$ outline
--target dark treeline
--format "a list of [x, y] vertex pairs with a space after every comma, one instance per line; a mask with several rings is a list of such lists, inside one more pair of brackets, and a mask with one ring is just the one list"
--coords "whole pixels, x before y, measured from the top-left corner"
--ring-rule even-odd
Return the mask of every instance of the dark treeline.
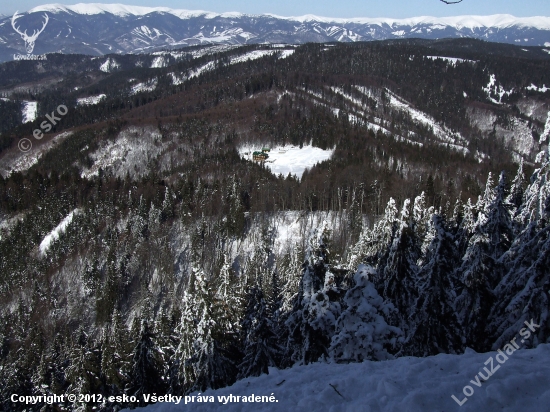
[[[240, 101], [249, 96], [270, 90], [318, 90], [327, 86], [348, 87], [355, 85], [386, 87], [411, 102], [443, 124], [475, 141], [478, 137], [466, 120], [466, 109], [471, 102], [490, 102], [482, 89], [487, 86], [491, 74], [496, 74], [500, 85], [515, 92], [504, 96], [504, 101], [513, 107], [524, 94], [520, 91], [533, 84], [541, 85], [550, 83], [548, 61], [516, 58], [481, 52], [473, 56], [471, 51], [465, 53], [476, 61], [452, 65], [443, 60], [435, 60], [424, 57], [434, 52], [431, 47], [410, 41], [397, 42], [374, 42], [354, 44], [339, 44], [327, 50], [323, 44], [310, 44], [299, 47], [291, 57], [280, 60], [276, 54], [259, 59], [238, 64], [230, 64], [228, 59], [233, 55], [259, 46], [249, 46], [196, 59], [184, 54], [179, 62], [168, 56], [169, 67], [152, 69], [148, 67], [153, 56], [146, 55], [140, 61], [143, 67], [136, 67], [137, 56], [111, 56], [122, 66], [112, 73], [100, 72], [96, 60], [75, 56], [54, 56], [44, 63], [46, 70], [60, 77], [59, 82], [26, 92], [19, 89], [12, 94], [13, 101], [38, 100], [38, 120], [9, 130], [10, 122], [2, 127], [13, 142], [18, 137], [32, 134], [46, 115], [62, 104], [70, 107], [71, 114], [53, 128], [54, 132], [81, 125], [102, 122], [125, 115], [131, 118], [153, 117], [160, 118], [195, 113], [223, 104]], [[4, 64], [4, 76], [11, 81], [37, 81], [29, 61]], [[213, 59], [216, 68], [177, 85], [173, 85], [173, 76], [183, 79]], [[106, 100], [91, 106], [75, 106], [77, 97], [106, 94]], [[156, 86], [153, 91], [130, 92], [133, 84], [155, 80]], [[448, 46], [447, 52], [456, 55], [465, 55], [464, 51], [457, 42], [456, 47]], [[502, 114], [505, 118], [511, 114], [505, 109]], [[11, 108], [15, 117], [19, 110]]]

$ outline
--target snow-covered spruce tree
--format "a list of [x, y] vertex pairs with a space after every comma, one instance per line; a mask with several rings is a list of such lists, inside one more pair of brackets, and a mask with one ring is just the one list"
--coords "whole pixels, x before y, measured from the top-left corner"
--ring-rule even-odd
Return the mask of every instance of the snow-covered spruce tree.
[[[76, 395], [88, 393], [101, 393], [102, 383], [100, 377], [101, 357], [100, 351], [84, 331], [81, 327], [76, 335], [76, 338], [69, 351], [69, 365], [66, 370], [66, 375], [69, 386], [66, 393], [71, 393]], [[88, 403], [75, 403], [73, 411], [86, 411], [91, 410]]]
[[[488, 209], [493, 201], [496, 194], [493, 177], [491, 172], [489, 172], [483, 195], [478, 198], [478, 202], [476, 203], [476, 207], [478, 214], [487, 215]], [[478, 221], [480, 218], [478, 215]]]
[[[386, 207], [384, 215], [370, 230], [364, 230], [361, 234], [359, 239], [352, 249], [349, 259], [348, 266], [351, 270], [355, 270], [359, 263], [363, 261], [367, 261], [375, 264], [384, 259], [384, 256], [387, 251], [388, 246], [392, 243], [398, 226], [398, 212], [394, 198], [390, 198]], [[370, 279], [378, 286], [379, 281], [376, 279]]]
[[246, 309], [241, 324], [241, 343], [242, 351], [244, 356], [242, 361], [239, 365], [239, 373], [238, 378], [243, 378], [249, 376], [258, 376], [264, 373], [268, 373], [268, 367], [275, 367], [279, 365], [283, 349], [279, 344], [273, 321], [270, 319], [266, 302], [262, 291], [258, 286], [254, 286], [249, 291], [246, 297]]
[[131, 347], [127, 329], [123, 322], [122, 317], [119, 311], [115, 310], [112, 315], [111, 324], [105, 330], [102, 344], [101, 355], [101, 371], [106, 384], [106, 390], [109, 394], [116, 395], [122, 393], [129, 379], [131, 352]]
[[228, 385], [235, 381], [237, 373], [236, 365], [240, 360], [240, 353], [234, 336], [226, 333], [228, 321], [223, 307], [202, 273], [198, 271], [195, 282], [195, 301], [194, 305], [197, 318], [195, 322], [195, 328], [192, 332], [192, 339], [187, 338], [191, 346], [186, 350], [191, 354], [189, 358], [183, 360], [184, 384], [184, 391], [214, 389]]
[[338, 301], [332, 300], [326, 292], [324, 279], [327, 272], [327, 260], [324, 254], [324, 248], [319, 248], [317, 252], [318, 256], [309, 255], [314, 260], [312, 265], [307, 260], [304, 264], [303, 273], [298, 294], [294, 304], [293, 309], [285, 323], [287, 331], [287, 341], [283, 363], [284, 367], [295, 363], [304, 364], [315, 362], [328, 355], [328, 350], [335, 326], [336, 320], [340, 312], [340, 305]]
[[[170, 384], [170, 369], [172, 360], [178, 343], [175, 334], [175, 321], [174, 317], [167, 314], [165, 310], [161, 310], [157, 317], [154, 326], [154, 338], [155, 344], [159, 351], [159, 357], [162, 368], [161, 378], [167, 388]], [[176, 309], [176, 315], [178, 319], [181, 318], [181, 314]]]
[[383, 360], [392, 358], [391, 352], [397, 347], [398, 341], [402, 338], [403, 332], [397, 327], [388, 325], [387, 321], [395, 310], [394, 306], [379, 296], [373, 284], [369, 280], [370, 275], [375, 274], [376, 270], [372, 267], [360, 264], [354, 276], [355, 286], [348, 290], [343, 300], [345, 306], [336, 323], [336, 329], [331, 341], [329, 352], [330, 357], [337, 362], [360, 362], [366, 360]]
[[141, 326], [140, 335], [133, 353], [129, 386], [126, 392], [129, 396], [135, 396], [140, 404], [143, 400], [143, 394], [165, 393], [167, 389], [167, 385], [162, 378], [163, 367], [161, 353], [155, 342], [155, 336], [151, 327], [146, 319], [142, 319]]
[[302, 249], [296, 242], [290, 249], [286, 257], [282, 258], [282, 263], [279, 268], [283, 276], [282, 297], [282, 313], [286, 314], [290, 312], [293, 306], [293, 303], [296, 299], [299, 288], [302, 270], [301, 262], [303, 262]]
[[426, 197], [423, 191], [419, 196], [415, 197], [413, 204], [412, 213], [412, 220], [414, 227], [415, 236], [418, 238], [419, 242], [423, 242], [426, 236], [430, 229], [431, 225], [431, 218], [434, 209], [433, 206], [429, 207], [426, 206]]
[[490, 343], [486, 332], [489, 313], [494, 301], [493, 290], [503, 275], [504, 269], [499, 262], [500, 257], [507, 251], [513, 241], [513, 230], [511, 216], [513, 207], [506, 199], [504, 173], [502, 173], [492, 202], [486, 207], [484, 212], [479, 214], [478, 220], [457, 274], [460, 280], [458, 296], [455, 304], [457, 315], [465, 336], [467, 345], [481, 352], [489, 349]]
[[550, 305], [548, 293], [550, 285], [550, 163], [547, 159], [543, 166], [534, 172], [529, 185], [525, 193], [525, 199], [519, 209], [521, 221], [525, 222], [525, 226], [508, 251], [501, 257], [501, 263], [508, 270], [495, 289], [496, 300], [491, 312], [489, 330], [493, 339], [493, 348], [498, 348], [517, 334], [519, 330], [525, 327], [524, 322], [533, 320], [535, 324], [540, 325], [523, 344], [528, 347], [550, 341], [550, 320], [548, 316]]
[[62, 334], [58, 333], [45, 349], [42, 353], [40, 363], [33, 376], [33, 394], [38, 395], [45, 395], [60, 394], [65, 391], [67, 384], [65, 378], [66, 356], [64, 352], [65, 340]]
[[224, 312], [224, 317], [225, 323], [224, 328], [228, 336], [236, 337], [238, 333], [240, 318], [241, 318], [243, 302], [243, 292], [239, 281], [232, 268], [230, 258], [228, 252], [223, 252], [223, 263], [218, 277], [214, 283], [217, 290], [215, 297], [221, 306]]
[[225, 224], [225, 228], [229, 237], [242, 237], [245, 226], [245, 210], [242, 204], [240, 193], [240, 184], [236, 176], [232, 175], [228, 182], [228, 186], [226, 190], [225, 200], [228, 207], [228, 210]]
[[186, 361], [192, 357], [192, 348], [195, 335], [196, 326], [198, 323], [198, 302], [195, 288], [197, 271], [193, 269], [188, 279], [187, 288], [184, 293], [182, 301], [181, 319], [175, 330], [176, 337], [178, 345], [176, 347], [170, 363], [169, 379], [170, 385], [170, 393], [175, 394], [179, 394], [183, 393], [183, 388], [191, 386], [193, 383], [192, 367], [186, 365]]
[[363, 205], [364, 191], [363, 184], [361, 184], [358, 189], [354, 188], [348, 191], [348, 198], [347, 217], [347, 224], [349, 228], [350, 238], [353, 242], [357, 239], [362, 231], [363, 226], [362, 203]]
[[525, 191], [525, 177], [523, 169], [523, 159], [521, 159], [516, 175], [513, 180], [510, 189], [510, 191], [507, 198], [507, 202], [513, 205], [514, 209], [513, 216], [521, 205], [523, 200], [523, 196]]
[[164, 197], [160, 213], [160, 223], [164, 222], [174, 217], [174, 203], [175, 195], [171, 189], [166, 185]]
[[443, 217], [433, 214], [433, 240], [428, 248], [424, 264], [420, 269], [418, 276], [418, 290], [419, 296], [415, 305], [412, 309], [410, 331], [404, 345], [404, 353], [416, 356], [427, 356], [439, 353], [457, 353], [463, 351], [463, 345], [460, 327], [453, 306], [456, 296], [456, 280], [453, 275], [455, 269], [459, 262], [453, 237], [449, 230]]
[[409, 322], [410, 310], [414, 306], [418, 296], [417, 285], [417, 277], [418, 271], [417, 262], [420, 256], [420, 242], [414, 229], [415, 223], [409, 216], [409, 211], [410, 201], [406, 199], [403, 206], [400, 219], [399, 228], [392, 243], [389, 248], [388, 254], [381, 278], [383, 279], [383, 285], [382, 294], [383, 298], [393, 303], [396, 309], [395, 314], [398, 326], [406, 333], [408, 329]]

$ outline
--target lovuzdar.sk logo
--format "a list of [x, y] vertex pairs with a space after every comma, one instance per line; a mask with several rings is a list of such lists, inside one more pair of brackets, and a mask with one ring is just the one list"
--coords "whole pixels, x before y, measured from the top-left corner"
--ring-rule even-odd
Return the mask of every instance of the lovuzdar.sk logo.
[[49, 16], [44, 12], [44, 19], [42, 27], [39, 29], [34, 29], [32, 35], [27, 34], [27, 30], [21, 31], [20, 27], [17, 23], [17, 21], [21, 16], [17, 10], [12, 17], [11, 22], [13, 29], [21, 36], [25, 43], [25, 48], [27, 52], [27, 55], [21, 54], [14, 54], [14, 60], [46, 60], [46, 55], [36, 55], [32, 54], [35, 46], [35, 43], [39, 35], [43, 32], [47, 25], [49, 21]]

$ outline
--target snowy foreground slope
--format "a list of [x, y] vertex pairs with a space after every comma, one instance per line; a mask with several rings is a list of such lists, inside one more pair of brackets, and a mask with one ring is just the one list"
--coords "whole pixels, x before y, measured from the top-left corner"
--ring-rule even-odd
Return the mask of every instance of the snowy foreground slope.
[[[197, 393], [193, 393], [196, 401], [186, 404], [184, 398], [178, 406], [171, 403], [160, 403], [139, 409], [147, 412], [190, 411], [360, 411], [405, 411], [409, 412], [446, 411], [518, 411], [523, 410], [533, 412], [548, 411], [550, 407], [550, 344], [543, 344], [534, 349], [516, 351], [500, 365], [495, 358], [497, 352], [480, 354], [470, 351], [462, 355], [450, 355], [444, 354], [423, 358], [405, 357], [390, 361], [349, 364], [324, 364], [320, 363], [283, 370], [270, 369], [270, 374], [242, 380], [227, 388], [204, 392], [201, 396], [213, 396], [214, 402], [197, 403]], [[273, 394], [277, 402], [265, 403], [220, 402], [217, 398], [231, 395], [240, 396], [269, 396]], [[468, 385], [473, 389], [471, 396], [460, 406], [452, 398], [453, 394], [461, 403], [465, 397], [462, 389]], [[479, 372], [486, 376], [485, 368], [495, 373], [485, 381], [475, 378]], [[484, 363], [493, 356], [493, 365]]]

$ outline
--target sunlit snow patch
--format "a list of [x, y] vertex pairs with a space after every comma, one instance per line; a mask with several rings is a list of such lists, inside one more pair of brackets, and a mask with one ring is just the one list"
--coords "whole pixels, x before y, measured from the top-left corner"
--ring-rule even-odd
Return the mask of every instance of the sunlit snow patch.
[[60, 235], [66, 231], [67, 227], [71, 222], [75, 214], [79, 214], [79, 209], [76, 209], [71, 212], [47, 235], [43, 239], [39, 246], [40, 254], [43, 256], [45, 256], [51, 245], [54, 242], [58, 239]]
[[104, 72], [108, 73], [120, 67], [120, 66], [115, 60], [111, 58], [107, 58], [107, 60], [103, 63], [101, 64], [99, 69]]
[[168, 62], [164, 57], [160, 56], [154, 59], [150, 67], [153, 68], [159, 68], [166, 67], [168, 66]]
[[239, 56], [233, 57], [231, 59], [231, 64], [234, 64], [242, 62], [251, 60], [255, 60], [271, 54], [275, 54], [273, 50], [255, 50]]
[[[499, 84], [497, 88], [496, 83], [496, 76], [493, 74], [491, 74], [489, 82], [487, 86], [483, 88], [488, 97], [490, 101], [496, 104], [501, 104], [503, 96], [506, 95], [508, 96], [514, 92], [514, 89], [507, 91]], [[498, 101], [491, 96], [492, 92], [500, 97]]]
[[438, 59], [449, 62], [453, 65], [456, 65], [457, 63], [461, 63], [465, 62], [470, 63], [475, 63], [478, 61], [459, 58], [452, 57], [434, 56], [425, 56], [429, 59], [434, 60], [438, 60]]
[[284, 59], [294, 54], [295, 50], [293, 49], [291, 50], [282, 50], [279, 58], [282, 59]]
[[[322, 161], [330, 159], [335, 149], [326, 150], [308, 145], [301, 148], [294, 146], [280, 146], [272, 148], [268, 153], [268, 158], [264, 163], [270, 169], [273, 174], [287, 176], [288, 174], [295, 175], [299, 178], [301, 178], [305, 170]], [[240, 156], [248, 160], [253, 161], [252, 156], [254, 151], [261, 150], [257, 147], [248, 147], [244, 146], [239, 149]]]
[[100, 95], [86, 97], [77, 99], [77, 105], [82, 106], [94, 105], [97, 104], [102, 100], [106, 98], [106, 94], [98, 94]]
[[537, 87], [536, 85], [532, 84], [530, 86], [526, 87], [527, 90], [540, 92], [545, 93], [545, 92], [550, 90], [550, 88], [546, 87], [545, 83], [542, 87]]
[[155, 78], [146, 82], [137, 84], [132, 87], [130, 94], [134, 95], [140, 92], [150, 92], [154, 90], [157, 86], [157, 79]]
[[37, 102], [35, 101], [24, 101], [23, 103], [22, 116], [22, 123], [26, 123], [31, 122], [35, 120], [37, 116]]

